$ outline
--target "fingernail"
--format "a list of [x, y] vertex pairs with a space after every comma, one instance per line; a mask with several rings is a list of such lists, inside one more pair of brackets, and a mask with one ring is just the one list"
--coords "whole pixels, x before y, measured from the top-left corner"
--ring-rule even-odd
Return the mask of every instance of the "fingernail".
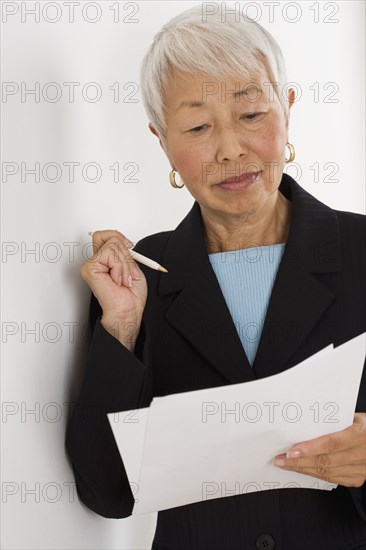
[[301, 456], [301, 452], [298, 450], [296, 451], [288, 451], [286, 455], [287, 458], [297, 458]]
[[128, 283], [129, 287], [132, 287], [132, 278], [130, 274], [128, 277]]
[[136, 268], [133, 267], [131, 270], [133, 275], [133, 278], [136, 280], [140, 280], [140, 275]]
[[277, 466], [285, 466], [286, 462], [284, 458], [277, 458], [274, 460], [274, 464]]

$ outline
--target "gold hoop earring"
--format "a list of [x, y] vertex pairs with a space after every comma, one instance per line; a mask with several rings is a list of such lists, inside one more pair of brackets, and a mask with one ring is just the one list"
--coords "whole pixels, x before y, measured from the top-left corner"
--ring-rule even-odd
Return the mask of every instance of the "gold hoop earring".
[[288, 159], [285, 158], [285, 163], [288, 163], [293, 162], [293, 161], [295, 157], [295, 150], [292, 144], [288, 142], [287, 141], [286, 145], [289, 149], [290, 153], [290, 155]]
[[181, 185], [178, 185], [175, 180], [175, 171], [176, 170], [172, 169], [169, 174], [169, 178], [170, 184], [171, 184], [173, 188], [180, 188], [184, 187], [185, 184], [184, 183], [181, 179], [180, 181]]

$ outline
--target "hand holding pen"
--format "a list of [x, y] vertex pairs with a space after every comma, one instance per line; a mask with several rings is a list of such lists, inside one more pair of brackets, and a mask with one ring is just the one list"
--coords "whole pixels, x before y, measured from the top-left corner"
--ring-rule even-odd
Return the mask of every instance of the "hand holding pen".
[[[133, 250], [133, 243], [129, 242], [128, 248], [131, 254], [135, 261], [138, 261], [143, 264], [153, 269], [155, 269], [162, 272], [168, 272], [167, 270], [155, 261], [150, 259], [142, 254], [138, 253]], [[91, 231], [87, 233], [91, 236], [94, 234]]]
[[103, 327], [132, 352], [140, 329], [142, 316], [146, 302], [148, 289], [146, 279], [143, 272], [139, 267], [136, 260], [142, 263], [149, 262], [151, 267], [158, 269], [162, 267], [155, 262], [133, 251], [133, 243], [119, 231], [110, 230], [92, 232], [93, 248], [94, 254], [81, 266], [80, 271], [82, 277], [87, 283], [100, 304], [103, 313], [100, 321]]

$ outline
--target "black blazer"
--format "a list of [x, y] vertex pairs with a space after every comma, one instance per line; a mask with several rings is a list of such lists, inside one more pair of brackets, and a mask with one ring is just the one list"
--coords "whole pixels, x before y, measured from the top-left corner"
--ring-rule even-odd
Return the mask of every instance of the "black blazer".
[[[93, 335], [87, 358], [83, 384], [67, 428], [66, 446], [75, 476], [79, 497], [90, 509], [107, 518], [123, 518], [131, 515], [134, 500], [106, 413], [148, 406], [154, 396], [244, 382], [273, 375], [290, 368], [331, 343], [337, 346], [365, 331], [365, 216], [331, 209], [308, 193], [290, 175], [284, 174], [279, 189], [292, 203], [292, 217], [289, 235], [274, 284], [254, 364], [250, 366], [206, 251], [203, 225], [199, 206], [196, 200], [189, 213], [174, 231], [165, 231], [141, 239], [134, 249], [166, 266], [168, 273], [161, 273], [141, 265], [148, 282], [148, 297], [134, 354], [104, 330], [100, 322], [101, 309], [95, 297], [91, 296], [90, 318]], [[263, 491], [207, 500], [159, 512], [153, 548], [164, 550], [232, 550], [257, 548], [282, 550], [366, 549], [366, 485], [361, 488], [338, 487], [331, 491], [289, 488]], [[356, 411], [366, 412], [366, 373], [364, 368]], [[245, 463], [242, 477], [245, 482]]]

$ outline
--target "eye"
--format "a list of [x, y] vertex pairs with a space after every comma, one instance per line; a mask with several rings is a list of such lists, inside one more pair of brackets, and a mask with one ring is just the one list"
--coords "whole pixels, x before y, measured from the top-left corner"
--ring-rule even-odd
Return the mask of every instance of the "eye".
[[196, 127], [189, 130], [189, 132], [195, 133], [199, 133], [201, 130], [201, 129], [205, 127], [205, 125], [201, 125], [201, 126]]
[[[264, 114], [265, 113], [260, 112], [256, 112], [256, 113], [243, 114], [240, 118], [244, 118], [250, 121], [258, 119], [260, 116]], [[199, 133], [208, 125], [200, 125], [202, 126], [195, 127], [189, 130], [187, 130], [191, 133]]]
[[246, 118], [248, 120], [254, 120], [264, 113], [249, 113], [251, 114], [243, 115], [242, 114], [241, 118]]

